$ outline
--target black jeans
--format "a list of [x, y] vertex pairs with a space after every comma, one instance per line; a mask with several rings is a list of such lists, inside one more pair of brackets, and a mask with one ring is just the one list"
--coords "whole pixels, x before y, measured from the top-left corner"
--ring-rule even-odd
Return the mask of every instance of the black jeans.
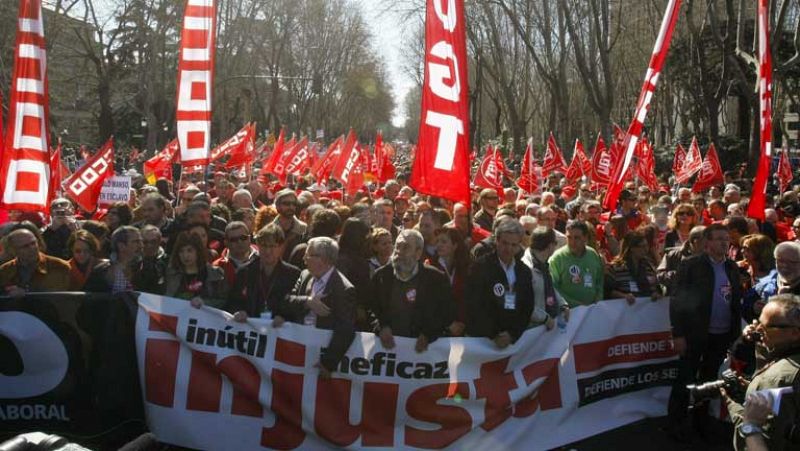
[[[680, 358], [678, 378], [673, 385], [668, 407], [669, 423], [676, 426], [683, 424], [687, 420], [690, 394], [685, 385], [717, 380], [719, 368], [726, 356], [728, 350], [733, 341], [733, 334], [708, 334], [706, 340], [698, 340], [687, 337], [687, 349], [685, 355]], [[708, 409], [696, 409], [697, 414], [703, 415]]]

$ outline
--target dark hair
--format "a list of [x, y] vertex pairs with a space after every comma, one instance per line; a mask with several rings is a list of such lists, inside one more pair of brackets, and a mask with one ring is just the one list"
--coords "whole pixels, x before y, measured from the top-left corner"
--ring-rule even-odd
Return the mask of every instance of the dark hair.
[[108, 238], [111, 232], [107, 224], [99, 221], [91, 220], [87, 220], [82, 223], [82, 228], [90, 233], [98, 240], [103, 240]]
[[[722, 224], [718, 223], [713, 223], [705, 227], [703, 233], [703, 237], [707, 240], [711, 239], [714, 232], [723, 231], [728, 232], [728, 227]], [[746, 220], [745, 223], [746, 225]]]
[[71, 256], [73, 247], [76, 242], [83, 242], [88, 246], [93, 256], [96, 257], [99, 250], [99, 244], [97, 238], [87, 230], [83, 229], [78, 229], [69, 236], [67, 243], [67, 249]]
[[[629, 254], [631, 249], [644, 243], [650, 247], [645, 235], [641, 230], [636, 230], [627, 233], [621, 241], [620, 251], [618, 255], [611, 261], [611, 265], [627, 264]], [[635, 271], [635, 268], [631, 270]]]
[[353, 254], [362, 256], [366, 254], [366, 245], [368, 236], [370, 232], [370, 228], [365, 222], [360, 219], [355, 217], [350, 217], [344, 223], [341, 235], [338, 241], [341, 253], [348, 254]]
[[156, 207], [157, 207], [163, 210], [167, 208], [167, 202], [165, 198], [161, 194], [157, 193], [150, 193], [142, 198], [141, 203], [143, 203], [151, 200], [155, 203]]
[[464, 236], [461, 231], [453, 227], [446, 227], [438, 229], [434, 232], [437, 237], [443, 234], [446, 235], [455, 246], [454, 253], [454, 266], [457, 272], [466, 273], [470, 263], [469, 249], [467, 248]]
[[341, 220], [338, 214], [334, 210], [322, 208], [313, 213], [309, 226], [309, 231], [310, 237], [316, 237], [320, 236], [335, 237], [341, 224]]
[[743, 217], [736, 216], [728, 218], [725, 225], [729, 231], [734, 231], [738, 232], [741, 236], [747, 235], [749, 231], [747, 220]]
[[203, 245], [200, 237], [194, 234], [185, 231], [178, 234], [169, 263], [169, 266], [176, 270], [183, 271], [184, 269], [180, 261], [180, 252], [183, 247], [190, 246], [194, 249], [197, 255], [197, 261], [198, 269], [204, 268], [208, 258], [208, 251]]
[[164, 178], [160, 178], [156, 180], [155, 185], [158, 191], [158, 193], [166, 199], [170, 200], [175, 199], [173, 195], [170, 188], [171, 182]]
[[589, 226], [583, 221], [574, 221], [567, 225], [566, 229], [567, 231], [572, 230], [577, 230], [581, 232], [583, 236], [588, 238], [590, 235]]
[[129, 225], [133, 218], [132, 210], [128, 204], [124, 202], [116, 202], [109, 207], [106, 214], [114, 213], [119, 218], [121, 226]]
[[532, 232], [530, 246], [531, 249], [537, 251], [542, 251], [552, 244], [556, 242], [556, 237], [555, 232], [553, 229], [542, 226], [537, 226]]

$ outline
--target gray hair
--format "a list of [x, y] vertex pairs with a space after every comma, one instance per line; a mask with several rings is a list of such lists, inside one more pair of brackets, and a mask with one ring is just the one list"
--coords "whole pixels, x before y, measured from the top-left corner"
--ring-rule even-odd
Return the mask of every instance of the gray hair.
[[512, 217], [508, 216], [501, 218], [501, 220], [495, 223], [494, 228], [494, 236], [498, 237], [502, 234], [512, 234], [523, 235], [525, 231], [522, 225], [519, 221]]
[[229, 223], [228, 223], [225, 228], [225, 234], [227, 235], [228, 232], [232, 230], [239, 229], [244, 229], [248, 235], [250, 231], [248, 227], [244, 222], [240, 221], [233, 221]]
[[112, 233], [111, 240], [112, 249], [115, 253], [119, 251], [119, 244], [126, 244], [130, 238], [134, 233], [140, 233], [139, 229], [133, 226], [121, 226]]
[[327, 237], [315, 237], [308, 240], [306, 254], [310, 253], [312, 249], [327, 263], [333, 265], [337, 262], [339, 249], [338, 244], [334, 239]]
[[775, 305], [779, 307], [785, 317], [791, 325], [800, 327], [800, 296], [792, 294], [779, 294], [774, 296], [770, 297], [768, 301], [770, 305]]
[[252, 202], [252, 194], [246, 189], [237, 189], [234, 193], [232, 197], [241, 196], [245, 196], [250, 199], [251, 204]]
[[794, 256], [800, 259], [800, 242], [792, 241], [785, 241], [776, 245], [774, 249], [774, 257], [777, 258], [778, 254], [785, 251], [789, 251], [789, 250], [793, 252]]
[[140, 230], [141, 234], [144, 235], [144, 234], [149, 232], [158, 233], [159, 236], [163, 236], [161, 230], [156, 226], [151, 224], [147, 224], [143, 226], [142, 226]]
[[403, 237], [404, 241], [408, 242], [413, 244], [417, 250], [423, 249], [424, 245], [424, 239], [422, 235], [419, 231], [412, 229], [404, 229], [399, 233], [398, 238]]

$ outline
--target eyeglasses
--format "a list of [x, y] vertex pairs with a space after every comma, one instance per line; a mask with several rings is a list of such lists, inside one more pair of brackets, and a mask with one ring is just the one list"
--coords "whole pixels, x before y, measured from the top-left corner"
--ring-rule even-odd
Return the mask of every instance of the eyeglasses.
[[249, 241], [250, 237], [247, 235], [241, 235], [243, 236], [233, 237], [226, 237], [226, 241], [232, 243]]
[[688, 212], [682, 211], [684, 212], [678, 212], [677, 211], [676, 216], [684, 216], [693, 217], [694, 215], [694, 213], [692, 212]]
[[499, 200], [499, 197], [495, 197], [497, 196], [493, 197], [486, 197], [483, 199], [488, 200], [492, 200], [496, 201]]
[[279, 202], [279, 205], [286, 206], [297, 206], [298, 204], [298, 202], [294, 201], [283, 201]]
[[765, 329], [791, 329], [800, 328], [800, 326], [798, 326], [787, 324], [767, 324], [761, 323], [757, 318], [756, 320], [756, 325], [761, 327]]

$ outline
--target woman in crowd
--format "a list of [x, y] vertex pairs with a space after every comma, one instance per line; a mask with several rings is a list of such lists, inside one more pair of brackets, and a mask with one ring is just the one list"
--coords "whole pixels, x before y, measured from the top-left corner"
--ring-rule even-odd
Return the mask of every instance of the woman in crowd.
[[166, 286], [165, 295], [182, 299], [191, 300], [194, 306], [201, 306], [204, 302], [214, 307], [221, 308], [225, 301], [227, 293], [227, 286], [224, 273], [221, 269], [208, 263], [208, 250], [198, 235], [190, 232], [181, 232], [176, 239], [176, 243], [166, 273]]
[[742, 311], [746, 321], [750, 322], [758, 317], [768, 298], [777, 293], [778, 275], [773, 254], [775, 246], [774, 242], [766, 235], [758, 234], [746, 235], [742, 240], [742, 251], [744, 258], [739, 264], [743, 272], [743, 283], [744, 293], [742, 301], [743, 305]]
[[132, 224], [131, 223], [133, 218], [133, 213], [130, 206], [124, 202], [117, 202], [110, 206], [107, 211], [105, 216], [103, 218], [104, 222], [108, 225], [109, 231], [109, 237], [118, 227]]
[[207, 263], [211, 263], [215, 261], [220, 257], [220, 253], [223, 247], [223, 244], [217, 241], [209, 242], [209, 233], [208, 226], [200, 223], [189, 225], [186, 230], [190, 234], [198, 236], [203, 246], [206, 250]]
[[[98, 258], [99, 247], [98, 240], [88, 230], [80, 229], [72, 233], [68, 240], [67, 245], [72, 257], [68, 262], [70, 266], [70, 282], [69, 291], [103, 291], [101, 287], [93, 287], [86, 283], [93, 273], [103, 273], [108, 271], [110, 267], [110, 261]], [[100, 277], [103, 280], [107, 277]]]
[[447, 277], [452, 288], [452, 293], [455, 304], [455, 319], [448, 329], [452, 336], [462, 336], [466, 322], [466, 314], [464, 286], [470, 263], [469, 252], [466, 246], [464, 236], [457, 228], [441, 228], [436, 231], [436, 253], [438, 260], [428, 259], [425, 263], [435, 267], [443, 271]]
[[374, 274], [377, 269], [389, 263], [389, 261], [393, 251], [393, 239], [391, 233], [387, 230], [383, 228], [374, 228], [368, 239], [370, 255], [369, 263], [370, 265], [370, 275]]
[[669, 249], [682, 246], [688, 240], [691, 229], [698, 224], [698, 220], [696, 212], [693, 206], [689, 204], [681, 204], [673, 210], [669, 223], [670, 230], [665, 237], [665, 249]]
[[357, 330], [364, 331], [371, 330], [370, 321], [368, 314], [369, 301], [368, 294], [368, 289], [370, 278], [370, 264], [366, 256], [366, 245], [370, 231], [369, 226], [358, 218], [352, 217], [345, 221], [338, 241], [339, 245], [339, 252], [336, 267], [354, 286], [356, 290], [356, 314]]
[[632, 305], [637, 297], [651, 296], [653, 300], [657, 300], [660, 296], [656, 275], [655, 265], [651, 258], [650, 246], [643, 232], [639, 231], [633, 231], [626, 234], [621, 243], [621, 249], [619, 255], [610, 262], [607, 267], [604, 286], [606, 299], [615, 299], [624, 298]]

